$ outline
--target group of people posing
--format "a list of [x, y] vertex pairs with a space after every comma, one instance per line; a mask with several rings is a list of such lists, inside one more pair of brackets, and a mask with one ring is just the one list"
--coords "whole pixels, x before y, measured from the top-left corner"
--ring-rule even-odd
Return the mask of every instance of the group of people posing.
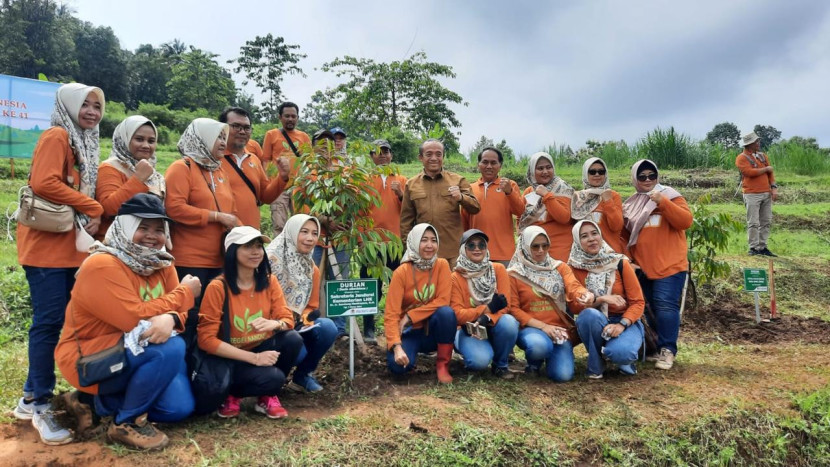
[[[100, 163], [98, 124], [106, 107], [102, 90], [73, 82], [58, 89], [51, 127], [43, 133], [33, 155], [29, 184], [36, 195], [75, 209], [77, 229], [66, 232], [46, 232], [18, 224], [18, 258], [25, 271], [32, 298], [33, 320], [29, 335], [29, 372], [14, 416], [31, 420], [45, 444], [63, 444], [73, 440], [73, 433], [59, 423], [52, 410], [55, 363], [75, 391], [63, 395], [65, 407], [77, 419], [76, 435], [103, 425], [109, 439], [142, 449], [163, 448], [169, 440], [152, 422], [171, 423], [208, 410], [226, 418], [239, 415], [243, 398], [256, 397], [254, 410], [274, 419], [288, 415], [278, 399], [284, 389], [315, 393], [324, 389], [313, 373], [346, 325], [320, 315], [320, 258], [329, 257], [328, 278], [347, 278], [350, 251], [332, 251], [325, 239], [332, 220], [294, 211], [290, 194], [301, 145], [311, 144], [320, 157], [327, 157], [329, 143], [345, 154], [345, 131], [318, 131], [313, 138], [296, 129], [299, 107], [285, 102], [279, 109], [282, 128], [267, 132], [263, 149], [251, 139], [251, 119], [242, 108], [228, 108], [217, 121], [201, 117], [190, 123], [177, 144], [182, 157], [161, 174], [156, 170], [156, 127], [148, 118], [131, 115], [115, 128], [110, 158]], [[388, 368], [396, 375], [413, 369], [420, 353], [436, 352], [436, 376], [441, 383], [452, 382], [449, 364], [455, 350], [470, 371], [489, 369], [499, 378], [513, 378], [507, 359], [516, 345], [525, 352], [526, 372], [561, 382], [574, 378], [574, 346], [583, 342], [588, 353], [587, 378], [600, 380], [611, 364], [625, 374], [634, 375], [644, 335], [644, 305], [649, 304], [658, 338], [657, 368], [671, 369], [677, 350], [679, 303], [688, 268], [685, 230], [692, 225], [692, 214], [680, 193], [660, 183], [657, 165], [641, 159], [630, 170], [636, 193], [624, 202], [611, 188], [605, 163], [596, 157], [584, 162], [581, 191], [556, 176], [553, 158], [542, 152], [530, 157], [526, 189], [499, 175], [504, 156], [494, 147], [477, 154], [481, 178], [473, 183], [443, 168], [444, 144], [427, 139], [418, 150], [424, 170], [409, 180], [399, 175], [379, 175], [372, 183], [382, 202], [369, 213], [377, 226], [406, 239], [404, 256], [387, 264], [395, 270], [386, 294], [384, 320]], [[191, 389], [192, 370], [184, 357], [196, 351], [230, 366], [231, 381], [221, 401], [207, 409]], [[123, 345], [126, 362], [114, 375], [91, 383], [78, 361]], [[259, 204], [271, 204], [275, 239], [261, 233]], [[391, 144], [379, 139], [370, 155], [378, 166], [393, 160]], [[374, 320], [366, 320], [367, 340], [374, 341]], [[277, 168], [274, 177], [265, 172], [269, 163]]]

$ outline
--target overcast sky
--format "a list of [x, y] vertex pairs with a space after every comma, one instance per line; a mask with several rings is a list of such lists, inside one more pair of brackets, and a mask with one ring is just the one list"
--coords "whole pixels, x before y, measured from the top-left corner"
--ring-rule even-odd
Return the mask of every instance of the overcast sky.
[[[504, 139], [518, 152], [529, 154], [555, 142], [581, 148], [587, 139], [635, 141], [653, 128], [671, 126], [699, 140], [718, 122], [735, 122], [743, 134], [757, 124], [773, 125], [786, 136], [815, 136], [823, 147], [830, 144], [830, 2], [793, 0], [635, 1], [560, 1], [556, 2], [468, 0], [373, 1], [271, 0], [143, 0], [139, 1], [69, 0], [80, 19], [113, 28], [123, 47], [133, 50], [143, 43], [159, 44], [174, 39], [219, 54], [222, 61], [236, 57], [244, 41], [269, 33], [284, 37], [287, 43], [298, 44], [308, 57], [300, 63], [308, 78], [288, 76], [282, 84], [285, 95], [303, 107], [315, 91], [338, 84], [335, 75], [317, 70], [323, 63], [344, 55], [394, 62], [422, 49], [430, 60], [452, 66], [458, 77], [443, 82], [470, 104], [453, 108], [461, 122], [461, 149], [468, 150], [482, 134], [497, 141]], [[255, 88], [247, 89], [259, 99]]]

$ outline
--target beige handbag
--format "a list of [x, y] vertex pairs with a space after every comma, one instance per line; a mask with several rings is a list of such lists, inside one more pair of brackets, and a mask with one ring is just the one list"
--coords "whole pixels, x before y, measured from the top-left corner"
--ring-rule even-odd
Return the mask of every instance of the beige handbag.
[[21, 224], [33, 229], [48, 232], [63, 233], [71, 231], [74, 227], [74, 210], [71, 206], [54, 203], [38, 196], [34, 193], [29, 185], [22, 187], [19, 191], [19, 206], [17, 214], [17, 219]]

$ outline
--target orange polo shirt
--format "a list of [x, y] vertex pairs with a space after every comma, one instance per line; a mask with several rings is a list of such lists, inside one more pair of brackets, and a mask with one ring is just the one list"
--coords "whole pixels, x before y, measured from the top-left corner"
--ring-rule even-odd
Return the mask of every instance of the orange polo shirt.
[[401, 192], [405, 189], [407, 178], [401, 175], [390, 175], [386, 177], [385, 188], [382, 177], [379, 175], [373, 178], [372, 185], [380, 195], [380, 206], [373, 206], [370, 211], [369, 215], [373, 218], [375, 228], [380, 228], [388, 230], [400, 237], [400, 227], [401, 201], [396, 194], [390, 187], [391, 182], [395, 181], [399, 181]]
[[241, 165], [237, 165], [254, 186], [256, 193], [252, 192], [246, 183], [233, 167], [229, 166], [228, 156], [236, 163], [236, 156], [227, 151], [222, 161], [222, 169], [229, 179], [235, 202], [238, 216], [241, 223], [259, 229], [261, 225], [261, 214], [257, 201], [266, 204], [270, 204], [284, 191], [286, 183], [281, 177], [277, 176], [270, 180], [257, 156], [248, 153], [242, 161]]
[[[609, 315], [621, 315], [631, 323], [635, 322], [642, 316], [645, 302], [643, 297], [643, 293], [635, 272], [633, 268], [627, 260], [623, 260], [622, 277], [618, 271], [615, 272], [615, 281], [612, 288], [611, 294], [622, 296], [626, 301], [626, 306], [620, 307], [609, 305], [608, 308]], [[573, 273], [577, 280], [584, 285], [589, 271], [574, 268]], [[570, 306], [572, 312], [577, 314], [589, 306], [584, 306], [575, 301]]]
[[477, 214], [471, 214], [462, 209], [462, 218], [465, 230], [478, 229], [486, 233], [489, 238], [488, 247], [492, 261], [510, 261], [515, 251], [515, 241], [516, 233], [514, 216], [519, 217], [524, 212], [525, 202], [517, 183], [511, 180], [512, 191], [509, 195], [500, 191], [498, 183], [491, 183], [485, 189], [485, 182], [482, 178], [471, 184], [472, 193], [479, 202], [481, 209]]
[[621, 237], [624, 225], [622, 205], [622, 201], [620, 196], [616, 191], [612, 191], [612, 199], [605, 201], [601, 201], [595, 210], [591, 213], [591, 217], [600, 227], [603, 239], [613, 250], [620, 253], [624, 253], [624, 244]]
[[99, 167], [96, 191], [96, 200], [99, 201], [104, 209], [101, 225], [95, 238], [99, 240], [103, 239], [114, 218], [122, 204], [137, 194], [149, 192], [149, 187], [135, 176], [128, 177], [122, 172], [108, 163], [104, 162]]
[[[276, 128], [268, 131], [265, 135], [261, 160], [267, 165], [269, 162], [275, 163], [278, 158], [282, 156], [286, 156], [290, 159], [291, 167], [290, 178], [293, 179], [296, 175], [298, 169], [296, 165], [297, 158], [291, 149], [284, 146], [286, 142], [280, 129]], [[302, 151], [300, 146], [304, 144], [311, 144], [311, 140], [308, 134], [296, 129], [286, 132], [298, 151]]]
[[[573, 240], [572, 231], [573, 223], [571, 217], [571, 198], [566, 196], [555, 196], [550, 191], [541, 198], [547, 211], [547, 217], [546, 221], [534, 224], [543, 228], [550, 238], [551, 246], [550, 244], [549, 253], [552, 258], [564, 262], [568, 260]], [[529, 186], [524, 190], [524, 195], [534, 191], [533, 187]]]
[[[35, 194], [56, 203], [70, 205], [77, 211], [87, 215], [92, 218], [100, 217], [104, 211], [101, 205], [95, 200], [78, 191], [80, 176], [76, 167], [76, 158], [69, 144], [68, 133], [62, 127], [51, 127], [42, 133], [33, 153], [30, 174], [29, 184]], [[49, 268], [69, 268], [78, 267], [88, 257], [87, 253], [77, 251], [75, 245], [76, 236], [74, 229], [64, 233], [54, 233], [31, 229], [18, 223], [17, 228], [17, 241], [18, 261], [20, 265]]]
[[[402, 263], [394, 272], [387, 292], [384, 316], [384, 324], [387, 343], [387, 349], [391, 350], [393, 345], [401, 343], [399, 324], [405, 314], [410, 317], [414, 329], [421, 329], [438, 307], [450, 305], [452, 288], [451, 275], [448, 262], [442, 258], [438, 258], [432, 269], [432, 274], [428, 271], [421, 271], [414, 267], [411, 262]], [[432, 296], [428, 295], [424, 303], [415, 297], [415, 292], [429, 292], [429, 288], [433, 290]]]
[[245, 149], [246, 153], [252, 154], [257, 156], [261, 161], [263, 154], [263, 150], [259, 143], [255, 140], [251, 138], [246, 144]]
[[[763, 154], [764, 161], [759, 160], [745, 150], [737, 156], [735, 164], [742, 175], [742, 187], [743, 193], [767, 193], [771, 191], [771, 184], [775, 183], [774, 173], [765, 173], [760, 171], [770, 165], [769, 157], [765, 154]], [[756, 163], [754, 167], [748, 158], [752, 159]]]
[[[640, 232], [637, 244], [629, 248], [630, 256], [633, 260], [643, 271], [649, 279], [661, 279], [683, 271], [687, 271], [689, 266], [687, 256], [688, 249], [685, 232], [693, 224], [693, 216], [684, 198], [678, 197], [672, 200], [663, 197], [658, 206], [652, 213], [649, 220]], [[627, 244], [628, 232], [624, 232], [624, 239]]]
[[223, 267], [222, 238], [225, 229], [219, 222], [209, 222], [210, 213], [215, 211], [236, 214], [236, 208], [234, 198], [228, 177], [221, 167], [212, 173], [215, 186], [215, 194], [210, 190], [211, 173], [200, 168], [198, 164], [188, 159], [180, 159], [171, 164], [165, 174], [167, 193], [165, 204], [167, 215], [175, 221], [171, 226], [172, 253], [176, 259], [176, 266], [203, 268], [219, 268]]
[[[113, 346], [125, 332], [129, 332], [138, 325], [138, 321], [167, 313], [178, 314], [180, 324], [186, 322], [187, 312], [194, 304], [194, 296], [188, 287], [180, 285], [174, 267], [170, 266], [145, 277], [135, 273], [119, 259], [109, 254], [97, 254], [88, 258], [80, 269], [65, 314], [65, 322], [60, 340], [55, 350], [55, 358], [62, 375], [72, 386], [93, 394], [97, 393], [97, 385], [81, 388], [79, 384], [76, 362], [79, 357], [76, 335], [84, 355], [89, 355]], [[182, 326], [177, 331], [184, 331]]]
[[510, 278], [507, 273], [506, 269], [501, 263], [493, 263], [497, 286], [496, 293], [504, 294], [508, 302], [507, 307], [496, 313], [491, 313], [486, 305], [474, 305], [469, 290], [468, 281], [459, 272], [455, 271], [452, 274], [452, 282], [451, 305], [456, 315], [459, 326], [463, 325], [468, 322], [474, 321], [483, 314], [487, 314], [495, 326], [501, 316], [508, 312], [515, 302], [512, 293], [510, 282]]
[[[522, 327], [526, 327], [530, 319], [536, 319], [546, 324], [562, 327], [567, 327], [567, 323], [562, 322], [552, 301], [545, 298], [531, 286], [511, 276], [511, 288], [515, 303], [510, 312], [519, 322]], [[576, 279], [570, 267], [565, 263], [561, 263], [556, 269], [562, 276], [566, 292], [566, 303], [576, 303], [576, 299], [587, 291]]]

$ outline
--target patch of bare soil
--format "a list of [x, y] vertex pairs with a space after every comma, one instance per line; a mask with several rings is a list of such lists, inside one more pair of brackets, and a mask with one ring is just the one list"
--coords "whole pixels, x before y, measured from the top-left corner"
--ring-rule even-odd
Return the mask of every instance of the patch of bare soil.
[[126, 466], [130, 463], [115, 456], [102, 444], [94, 442], [72, 443], [60, 446], [50, 446], [43, 444], [30, 422], [19, 421], [9, 425], [0, 425], [0, 465], [7, 466], [29, 466], [42, 465], [57, 466], [94, 465], [107, 465], [113, 467]]

